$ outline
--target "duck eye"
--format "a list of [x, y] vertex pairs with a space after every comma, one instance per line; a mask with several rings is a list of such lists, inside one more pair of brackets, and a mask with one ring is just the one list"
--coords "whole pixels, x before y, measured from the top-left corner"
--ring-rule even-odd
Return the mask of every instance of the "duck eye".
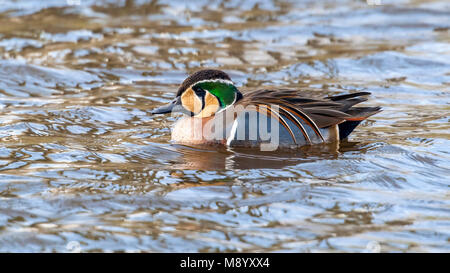
[[196, 86], [197, 87], [193, 87], [193, 89], [197, 96], [201, 98], [205, 96], [206, 92], [205, 90], [200, 87]]

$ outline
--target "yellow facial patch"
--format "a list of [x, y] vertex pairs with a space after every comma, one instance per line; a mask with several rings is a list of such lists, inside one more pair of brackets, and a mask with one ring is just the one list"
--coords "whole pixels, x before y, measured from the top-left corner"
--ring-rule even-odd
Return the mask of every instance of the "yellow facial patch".
[[201, 100], [195, 93], [191, 88], [188, 88], [181, 96], [181, 102], [183, 107], [197, 115], [199, 113], [202, 111], [202, 102]]
[[208, 92], [206, 92], [205, 99], [205, 105], [203, 110], [197, 115], [195, 116], [200, 117], [209, 117], [219, 110], [220, 106], [218, 99], [215, 96]]

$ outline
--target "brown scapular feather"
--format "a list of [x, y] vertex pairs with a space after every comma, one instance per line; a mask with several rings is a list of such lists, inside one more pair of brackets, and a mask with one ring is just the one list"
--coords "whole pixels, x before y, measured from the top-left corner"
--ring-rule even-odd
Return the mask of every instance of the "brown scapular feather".
[[357, 104], [368, 100], [362, 97], [371, 94], [368, 92], [360, 92], [323, 98], [306, 98], [301, 95], [301, 90], [286, 90], [288, 89], [278, 90], [265, 89], [255, 91], [245, 94], [243, 98], [238, 103], [244, 105], [265, 104], [269, 105], [273, 104], [287, 107], [290, 109], [297, 110], [301, 116], [306, 116], [312, 120], [312, 127], [325, 128], [331, 126], [340, 124], [346, 121], [361, 121], [381, 111], [381, 107], [352, 107]]

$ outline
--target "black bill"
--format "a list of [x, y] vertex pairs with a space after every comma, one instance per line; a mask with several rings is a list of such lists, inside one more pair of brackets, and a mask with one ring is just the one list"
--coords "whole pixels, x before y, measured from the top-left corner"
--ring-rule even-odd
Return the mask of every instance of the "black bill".
[[185, 114], [192, 115], [192, 113], [184, 108], [181, 104], [181, 97], [176, 97], [173, 101], [167, 104], [157, 108], [152, 111], [151, 110], [151, 114], [165, 114], [175, 112], [180, 112]]

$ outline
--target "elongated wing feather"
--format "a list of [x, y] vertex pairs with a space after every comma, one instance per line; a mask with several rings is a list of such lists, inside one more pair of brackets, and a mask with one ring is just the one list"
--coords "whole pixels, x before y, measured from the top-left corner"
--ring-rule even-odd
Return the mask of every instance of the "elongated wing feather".
[[[357, 104], [368, 100], [362, 97], [371, 94], [368, 92], [360, 92], [323, 98], [317, 98], [303, 97], [300, 90], [292, 90], [288, 89], [276, 90], [264, 89], [245, 94], [243, 98], [238, 103], [244, 105], [264, 104], [269, 105], [273, 104], [285, 107], [289, 111], [287, 115], [295, 114], [295, 117], [302, 119], [316, 131], [320, 128], [324, 128], [342, 123], [346, 121], [360, 121], [368, 117], [381, 111], [381, 107], [352, 107]], [[320, 133], [315, 132], [320, 136]]]

